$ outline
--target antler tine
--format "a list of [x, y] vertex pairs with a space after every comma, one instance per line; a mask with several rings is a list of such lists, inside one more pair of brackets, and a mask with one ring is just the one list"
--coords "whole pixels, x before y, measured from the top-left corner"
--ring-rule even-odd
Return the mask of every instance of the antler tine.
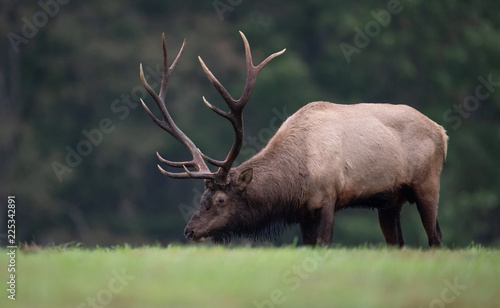
[[224, 87], [217, 79], [208, 68], [200, 56], [198, 56], [199, 61], [207, 77], [211, 82], [223, 98], [224, 100], [230, 108], [236, 101], [231, 96], [228, 92]]
[[247, 39], [244, 34], [240, 31], [241, 36], [244, 44], [245, 49], [247, 73], [245, 86], [241, 96], [237, 101], [233, 98], [207, 67], [201, 57], [198, 57], [201, 65], [207, 77], [221, 95], [231, 111], [226, 112], [212, 105], [203, 97], [204, 103], [213, 111], [230, 121], [235, 132], [235, 139], [230, 151], [224, 161], [220, 161], [212, 159], [207, 156], [202, 154], [203, 158], [210, 163], [220, 168], [216, 174], [217, 181], [224, 182], [235, 160], [241, 149], [244, 135], [242, 112], [252, 93], [256, 79], [258, 74], [271, 60], [284, 53], [286, 49], [268, 56], [264, 61], [257, 66], [253, 65], [251, 50]]
[[171, 178], [176, 179], [205, 179], [216, 180], [215, 174], [213, 173], [191, 172], [186, 168], [184, 168], [185, 172], [183, 173], [178, 173], [170, 172], [165, 170], [159, 165], [157, 165], [157, 167], [162, 174]]
[[168, 63], [167, 51], [166, 47], [165, 36], [163, 32], [162, 35], [163, 51], [164, 63], [163, 67], [164, 69], [162, 77], [162, 82], [160, 91], [159, 96], [163, 101], [164, 99], [167, 91], [167, 87], [168, 81], [171, 75], [175, 69], [183, 53], [186, 42], [186, 39], [184, 39], [183, 43], [180, 49], [178, 54], [170, 67], [170, 68], [167, 69]]
[[164, 159], [157, 151], [156, 154], [159, 160], [163, 163], [169, 166], [179, 168], [184, 168], [185, 166], [190, 167], [196, 167], [195, 163], [192, 161], [176, 162]]
[[[168, 68], [167, 52], [164, 33], [162, 34], [163, 52], [163, 65], [164, 71], [162, 75], [162, 80], [159, 94], [156, 93], [145, 79], [142, 64], [140, 66], [140, 76], [143, 84], [149, 94], [153, 97], [163, 116], [162, 120], [158, 119], [149, 109], [141, 98], [141, 102], [145, 110], [155, 123], [170, 134], [176, 139], [187, 147], [191, 153], [193, 158], [191, 161], [177, 162], [170, 161], [163, 158], [157, 153], [159, 160], [163, 163], [169, 166], [184, 169], [185, 173], [175, 173], [167, 171], [158, 166], [159, 169], [163, 174], [172, 178], [190, 178], [215, 179], [215, 173], [212, 173], [203, 159], [203, 156], [196, 146], [177, 126], [173, 121], [166, 107], [164, 99], [167, 91], [168, 81], [183, 53], [186, 42], [185, 39], [177, 56], [170, 67]], [[194, 167], [196, 172], [189, 171], [186, 167]]]
[[239, 31], [245, 46], [246, 63], [247, 67], [247, 77], [245, 87], [241, 97], [237, 101], [237, 103], [242, 110], [250, 98], [258, 73], [272, 60], [282, 54], [287, 50], [284, 49], [269, 56], [257, 66], [254, 66], [250, 47], [247, 39], [243, 32]]

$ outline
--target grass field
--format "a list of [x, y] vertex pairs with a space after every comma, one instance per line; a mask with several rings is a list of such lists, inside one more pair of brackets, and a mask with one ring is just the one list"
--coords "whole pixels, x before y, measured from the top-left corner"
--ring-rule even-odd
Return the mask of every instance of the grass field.
[[428, 307], [500, 307], [500, 251], [476, 247], [460, 250], [427, 250], [375, 248], [334, 249], [286, 248], [226, 248], [220, 247], [175, 246], [166, 248], [159, 247], [98, 249], [93, 250], [52, 248], [33, 252], [16, 252], [16, 301], [9, 300], [5, 285], [8, 280], [7, 265], [9, 261], [6, 250], [1, 250], [0, 274], [4, 287], [0, 301], [0, 307], [227, 307]]

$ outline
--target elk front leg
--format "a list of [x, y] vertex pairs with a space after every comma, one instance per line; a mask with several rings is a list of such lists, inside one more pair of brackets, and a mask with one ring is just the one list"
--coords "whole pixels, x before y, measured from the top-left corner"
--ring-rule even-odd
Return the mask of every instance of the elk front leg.
[[303, 244], [303, 245], [310, 246], [315, 246], [317, 242], [318, 234], [318, 222], [314, 219], [310, 220], [307, 220], [303, 221], [299, 224], [302, 236]]
[[325, 206], [319, 210], [319, 215], [318, 238], [318, 246], [327, 246], [331, 244], [333, 235], [334, 223], [334, 206]]
[[383, 233], [385, 240], [388, 245], [398, 245], [400, 248], [404, 246], [404, 239], [401, 228], [400, 219], [400, 208], [392, 208], [390, 209], [378, 209], [378, 213], [379, 223]]
[[321, 246], [325, 246], [330, 245], [332, 241], [334, 221], [334, 209], [331, 207], [324, 207], [314, 211], [311, 215], [307, 215], [300, 223], [300, 228], [303, 240], [303, 245], [314, 246], [318, 245]]

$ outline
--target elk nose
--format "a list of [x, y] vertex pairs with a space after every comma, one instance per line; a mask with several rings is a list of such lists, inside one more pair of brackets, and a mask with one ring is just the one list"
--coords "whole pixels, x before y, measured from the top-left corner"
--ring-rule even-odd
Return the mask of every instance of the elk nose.
[[184, 232], [185, 237], [187, 240], [192, 241], [194, 237], [194, 232], [193, 230], [189, 230], [186, 228]]

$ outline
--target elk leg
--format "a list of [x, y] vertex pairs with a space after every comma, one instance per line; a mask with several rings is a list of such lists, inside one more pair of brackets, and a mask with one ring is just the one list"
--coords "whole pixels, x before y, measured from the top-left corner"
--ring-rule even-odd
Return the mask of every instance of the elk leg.
[[302, 236], [303, 244], [304, 245], [311, 246], [315, 246], [317, 242], [318, 232], [318, 223], [316, 219], [314, 219], [310, 220], [304, 221], [299, 224]]
[[404, 239], [401, 228], [400, 219], [400, 208], [393, 208], [389, 209], [378, 209], [378, 213], [379, 223], [386, 241], [387, 245], [397, 245], [402, 248], [404, 244]]
[[400, 210], [399, 213], [397, 221], [397, 225], [398, 237], [399, 247], [402, 248], [404, 246], [405, 242], [404, 237], [402, 232], [401, 223], [400, 214]]
[[333, 235], [334, 223], [334, 206], [323, 206], [319, 211], [318, 241], [318, 245], [323, 246], [327, 246], [331, 244]]
[[428, 237], [428, 243], [430, 247], [437, 247], [441, 246], [442, 242], [442, 236], [441, 231], [438, 224], [437, 215], [439, 195], [439, 181], [437, 185], [431, 185], [427, 184], [426, 187], [419, 187], [415, 189], [417, 208], [421, 217], [423, 225]]
[[436, 220], [436, 236], [441, 246], [442, 240], [442, 235], [439, 225], [437, 217]]

